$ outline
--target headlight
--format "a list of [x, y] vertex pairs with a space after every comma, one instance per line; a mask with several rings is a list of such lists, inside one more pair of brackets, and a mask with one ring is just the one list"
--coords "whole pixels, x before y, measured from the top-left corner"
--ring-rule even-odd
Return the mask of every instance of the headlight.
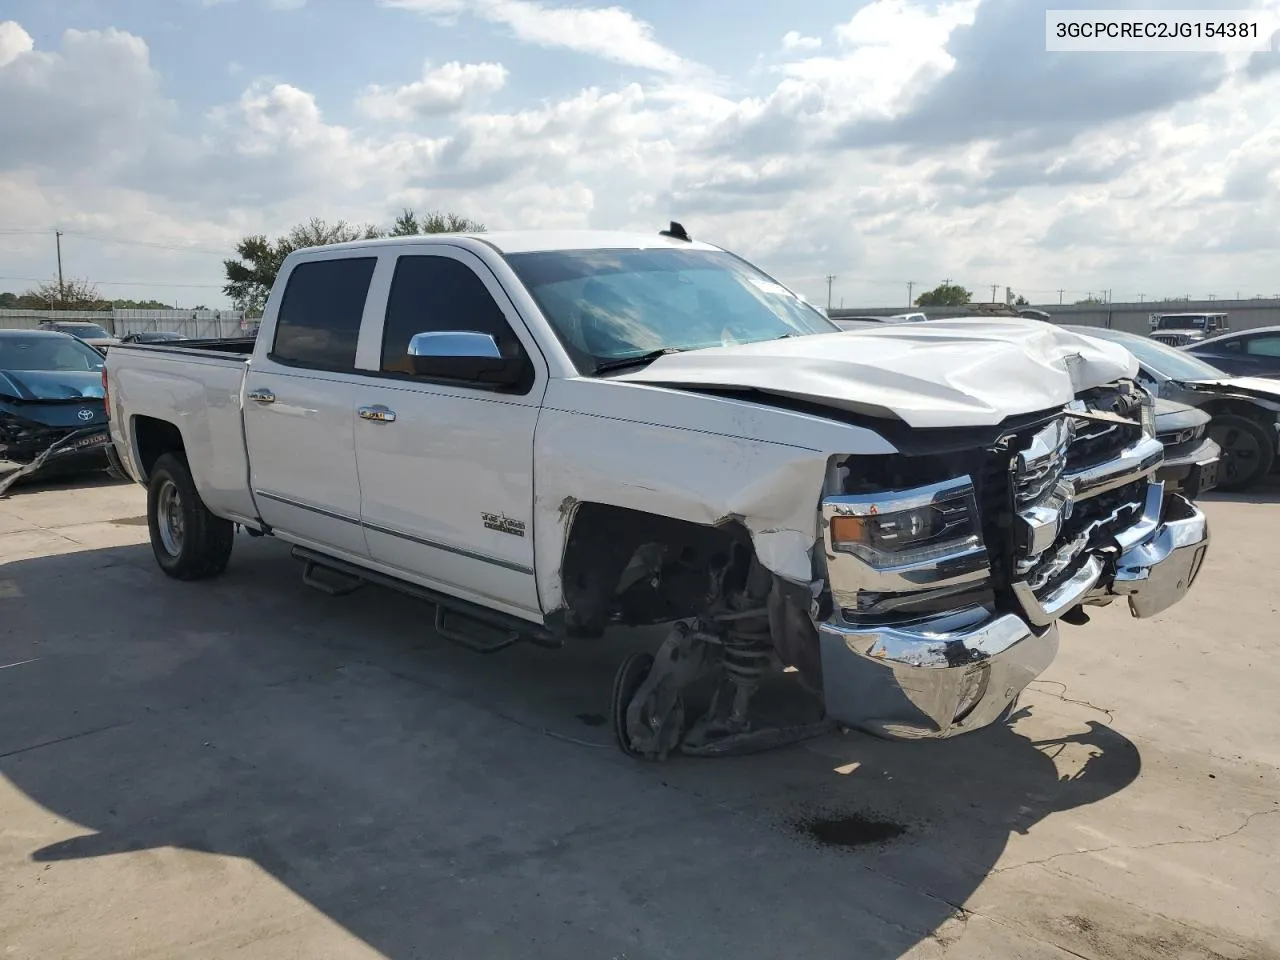
[[828, 498], [825, 505], [829, 513], [829, 536], [832, 551], [852, 554], [877, 569], [921, 562], [980, 546], [974, 490], [968, 478], [959, 478], [913, 490]]
[[1154, 398], [1150, 394], [1145, 394], [1141, 401], [1141, 424], [1144, 437], [1156, 437]]

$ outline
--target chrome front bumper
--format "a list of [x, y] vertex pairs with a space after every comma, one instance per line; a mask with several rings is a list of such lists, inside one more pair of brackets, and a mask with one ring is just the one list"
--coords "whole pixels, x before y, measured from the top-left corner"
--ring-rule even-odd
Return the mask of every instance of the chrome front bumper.
[[905, 739], [950, 737], [994, 723], [1024, 688], [1050, 664], [1058, 648], [1056, 617], [1080, 604], [1104, 605], [1125, 596], [1135, 617], [1152, 617], [1185, 596], [1200, 569], [1210, 540], [1206, 516], [1187, 499], [1175, 493], [1165, 497], [1162, 484], [1151, 483], [1143, 517], [1115, 537], [1119, 554], [1110, 560], [1094, 555], [1049, 597], [1019, 597], [1022, 613], [995, 613], [981, 606], [926, 620], [891, 627], [854, 624], [844, 620], [838, 603], [829, 621], [818, 624], [827, 714], [844, 724], [882, 736]]

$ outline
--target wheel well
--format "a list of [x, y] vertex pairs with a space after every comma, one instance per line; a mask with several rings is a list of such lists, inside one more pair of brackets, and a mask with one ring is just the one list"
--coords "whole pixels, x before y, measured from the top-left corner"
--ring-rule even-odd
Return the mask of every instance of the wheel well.
[[138, 456], [138, 464], [143, 474], [143, 479], [147, 478], [159, 457], [166, 453], [180, 452], [185, 454], [185, 445], [179, 428], [170, 422], [146, 416], [136, 416], [133, 422], [134, 439]]
[[634, 625], [660, 623], [698, 615], [721, 593], [731, 568], [745, 579], [754, 555], [749, 533], [736, 521], [710, 526], [599, 503], [581, 503], [574, 509], [561, 567], [563, 607], [555, 616], [569, 635], [598, 636], [611, 623]]
[[1259, 406], [1243, 400], [1233, 399], [1214, 400], [1200, 408], [1212, 417], [1228, 414], [1244, 417], [1267, 426], [1273, 420], [1273, 416], [1270, 412]]

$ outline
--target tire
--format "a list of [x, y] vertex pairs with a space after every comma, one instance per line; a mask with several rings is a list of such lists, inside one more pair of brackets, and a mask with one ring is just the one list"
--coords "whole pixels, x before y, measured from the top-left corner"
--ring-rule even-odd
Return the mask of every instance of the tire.
[[1221, 446], [1222, 453], [1217, 488], [1224, 491], [1243, 491], [1263, 479], [1271, 470], [1277, 454], [1275, 441], [1261, 425], [1249, 418], [1233, 414], [1224, 414], [1214, 417], [1210, 424], [1209, 436]]
[[147, 518], [153, 552], [160, 568], [173, 579], [191, 581], [219, 576], [226, 569], [233, 546], [234, 524], [210, 513], [199, 496], [185, 458], [180, 454], [169, 453], [159, 457], [149, 475]]
[[645, 759], [644, 755], [633, 749], [627, 731], [626, 713], [631, 700], [648, 675], [654, 663], [654, 658], [649, 653], [634, 653], [624, 660], [615, 674], [611, 697], [611, 724], [617, 745], [628, 756], [638, 759]]

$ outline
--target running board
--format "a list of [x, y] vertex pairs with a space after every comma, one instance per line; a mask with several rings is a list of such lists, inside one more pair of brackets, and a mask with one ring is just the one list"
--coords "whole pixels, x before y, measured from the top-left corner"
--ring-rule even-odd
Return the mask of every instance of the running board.
[[[549, 648], [560, 648], [564, 643], [548, 631], [533, 624], [403, 580], [376, 572], [299, 546], [293, 546], [292, 556], [305, 564], [303, 579], [305, 584], [331, 596], [342, 596], [353, 592], [369, 582], [430, 603], [436, 606], [434, 628], [441, 637], [479, 653], [494, 653], [522, 641]], [[499, 635], [489, 638], [462, 629], [463, 623], [451, 624], [452, 617], [467, 621]], [[321, 570], [338, 578], [340, 582], [328, 582], [315, 574]]]

